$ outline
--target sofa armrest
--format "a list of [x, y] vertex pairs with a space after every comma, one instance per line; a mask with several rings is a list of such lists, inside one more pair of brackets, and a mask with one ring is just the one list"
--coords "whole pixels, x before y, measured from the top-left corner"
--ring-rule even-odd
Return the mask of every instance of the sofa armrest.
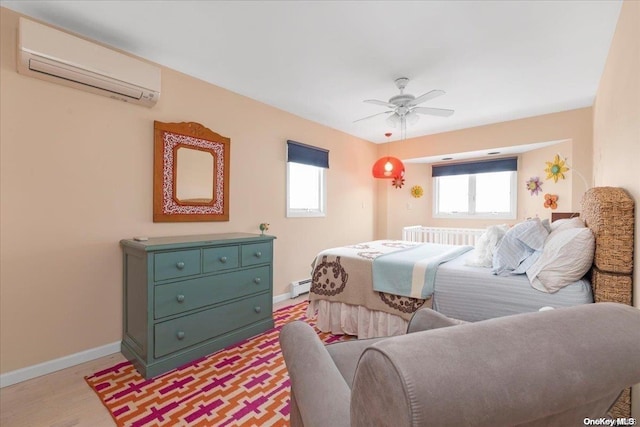
[[281, 331], [279, 339], [288, 372], [290, 377], [292, 394], [295, 398], [300, 417], [304, 425], [308, 427], [319, 426], [350, 426], [350, 388], [339, 371], [330, 355], [312, 327], [301, 321], [294, 321], [284, 326]]
[[416, 311], [409, 322], [407, 333], [422, 331], [463, 324], [468, 322], [450, 318], [429, 308], [423, 308]]

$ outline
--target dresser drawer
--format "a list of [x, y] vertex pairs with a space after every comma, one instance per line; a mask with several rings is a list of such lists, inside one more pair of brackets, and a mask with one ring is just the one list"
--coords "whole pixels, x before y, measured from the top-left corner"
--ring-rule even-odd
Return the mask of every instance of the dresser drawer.
[[219, 274], [214, 276], [196, 278], [183, 281], [154, 286], [154, 315], [156, 319], [184, 312], [231, 299], [269, 290], [271, 278], [270, 266], [262, 266], [239, 271]]
[[156, 324], [154, 330], [155, 343], [154, 354], [156, 358], [164, 356], [251, 324], [260, 320], [270, 318], [272, 314], [272, 294], [265, 293], [222, 306], [206, 310], [176, 319]]
[[239, 266], [239, 246], [224, 246], [220, 247], [208, 248], [203, 250], [203, 271], [204, 273], [219, 271], [236, 268]]
[[241, 249], [242, 259], [242, 266], [255, 265], [257, 264], [270, 263], [272, 259], [272, 245], [269, 241], [268, 243], [258, 243], [252, 244], [242, 245]]
[[159, 281], [174, 278], [184, 277], [199, 274], [201, 270], [200, 265], [200, 249], [194, 250], [183, 250], [170, 252], [158, 253], [154, 255], [154, 277], [155, 281]]

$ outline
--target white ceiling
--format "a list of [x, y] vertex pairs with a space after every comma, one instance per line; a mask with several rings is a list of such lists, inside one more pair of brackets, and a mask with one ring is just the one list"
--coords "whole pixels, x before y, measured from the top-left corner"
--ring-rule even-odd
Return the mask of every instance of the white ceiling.
[[417, 96], [436, 88], [448, 93], [421, 106], [456, 109], [452, 117], [421, 116], [418, 123], [407, 128], [407, 138], [583, 107], [592, 106], [621, 7], [621, 0], [579, 1], [234, 1], [2, 1], [0, 5], [118, 48], [294, 114], [373, 142], [386, 142], [385, 132], [393, 131], [392, 141], [400, 138], [399, 130], [388, 127], [383, 116], [355, 123], [356, 119], [384, 111], [385, 107], [362, 103], [366, 99], [386, 100], [398, 93], [393, 81], [399, 77], [411, 78], [405, 92]]

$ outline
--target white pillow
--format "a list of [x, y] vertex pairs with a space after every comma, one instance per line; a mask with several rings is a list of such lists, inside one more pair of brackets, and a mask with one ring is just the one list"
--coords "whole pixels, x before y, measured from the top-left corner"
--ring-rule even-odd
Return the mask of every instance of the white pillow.
[[571, 228], [584, 228], [585, 225], [582, 219], [578, 217], [570, 218], [560, 219], [555, 221], [550, 224], [550, 232], [560, 231]]
[[517, 224], [508, 230], [495, 251], [492, 262], [492, 270], [493, 274], [504, 276], [514, 274], [521, 274], [525, 271], [514, 271], [536, 251], [540, 251], [543, 249], [545, 240], [549, 233], [538, 217]]
[[504, 225], [496, 225], [488, 227], [486, 231], [480, 236], [470, 257], [466, 259], [465, 264], [470, 266], [483, 267], [492, 267], [492, 262], [495, 250], [509, 228], [508, 226], [503, 224]]
[[592, 265], [595, 246], [595, 239], [590, 229], [582, 227], [564, 229], [558, 232], [554, 231], [545, 244], [542, 254], [526, 272], [530, 282], [534, 288], [547, 293], [555, 293], [560, 289], [582, 278], [588, 271]]

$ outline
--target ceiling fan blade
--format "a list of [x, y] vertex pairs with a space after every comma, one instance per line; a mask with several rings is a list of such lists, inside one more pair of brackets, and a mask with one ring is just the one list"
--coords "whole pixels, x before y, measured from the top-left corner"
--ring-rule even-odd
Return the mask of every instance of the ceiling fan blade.
[[369, 119], [380, 115], [385, 114], [391, 113], [394, 111], [384, 111], [386, 112], [379, 113], [364, 117], [365, 118], [358, 119], [353, 122], [353, 123]]
[[439, 116], [446, 117], [450, 116], [455, 112], [454, 110], [446, 109], [435, 108], [425, 107], [416, 107], [411, 110], [412, 111], [418, 113]]
[[363, 102], [368, 103], [385, 106], [388, 107], [392, 108], [396, 108], [396, 105], [389, 103], [389, 102], [372, 99], [368, 100], [364, 100]]
[[443, 95], [445, 94], [445, 92], [441, 90], [433, 90], [431, 91], [426, 93], [420, 96], [409, 102], [408, 101], [408, 106], [414, 106], [426, 101], [430, 100]]

